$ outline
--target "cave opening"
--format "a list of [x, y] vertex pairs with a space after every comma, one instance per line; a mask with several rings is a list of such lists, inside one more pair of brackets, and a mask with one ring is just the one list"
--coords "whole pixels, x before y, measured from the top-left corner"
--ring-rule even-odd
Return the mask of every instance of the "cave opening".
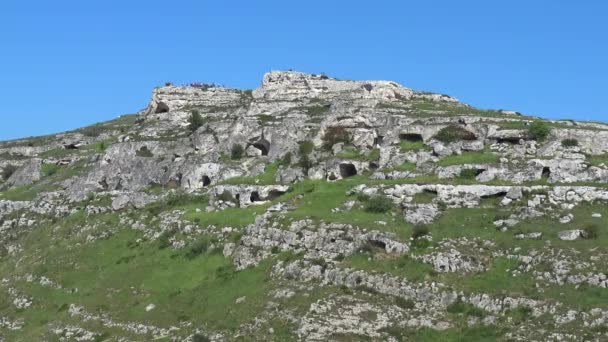
[[551, 175], [551, 169], [548, 167], [543, 167], [542, 173], [540, 178], [549, 179]]
[[403, 141], [416, 142], [423, 142], [423, 138], [421, 134], [413, 133], [401, 133], [403, 134], [399, 134], [399, 139]]
[[259, 192], [255, 191], [253, 191], [250, 196], [250, 201], [253, 202], [258, 202], [262, 201], [261, 196], [260, 198]]
[[165, 113], [169, 112], [169, 107], [166, 103], [162, 102], [158, 102], [155, 110], [155, 114]]
[[348, 163], [342, 163], [344, 164], [340, 164], [339, 168], [340, 170], [340, 174], [342, 178], [346, 178], [350, 177], [355, 176], [357, 175], [357, 171], [356, 167], [352, 164]]
[[270, 142], [263, 138], [253, 144], [254, 147], [261, 151], [261, 152], [263, 156], [267, 156], [269, 152], [270, 146]]

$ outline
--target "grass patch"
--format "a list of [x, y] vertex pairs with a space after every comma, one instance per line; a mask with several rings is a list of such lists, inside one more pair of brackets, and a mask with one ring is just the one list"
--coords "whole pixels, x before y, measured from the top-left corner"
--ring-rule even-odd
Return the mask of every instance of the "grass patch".
[[468, 164], [498, 164], [500, 160], [499, 156], [489, 151], [485, 150], [484, 151], [472, 152], [465, 152], [459, 155], [452, 155], [445, 157], [438, 161], [437, 166], [446, 166]]

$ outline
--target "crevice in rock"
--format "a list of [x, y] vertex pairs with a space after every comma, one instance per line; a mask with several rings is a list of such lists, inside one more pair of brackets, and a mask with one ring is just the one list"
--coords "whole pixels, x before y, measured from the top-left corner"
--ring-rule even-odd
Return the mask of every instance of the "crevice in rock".
[[202, 179], [203, 187], [207, 186], [211, 184], [211, 180], [207, 175], [203, 175]]
[[543, 167], [542, 174], [541, 173], [541, 178], [545, 179], [549, 179], [551, 175], [551, 171], [550, 167]]
[[78, 146], [75, 144], [65, 144], [67, 145], [63, 145], [64, 149], [69, 150], [78, 150]]
[[372, 160], [369, 164], [369, 168], [372, 170], [375, 170], [379, 168], [379, 166], [377, 162], [373, 161]]

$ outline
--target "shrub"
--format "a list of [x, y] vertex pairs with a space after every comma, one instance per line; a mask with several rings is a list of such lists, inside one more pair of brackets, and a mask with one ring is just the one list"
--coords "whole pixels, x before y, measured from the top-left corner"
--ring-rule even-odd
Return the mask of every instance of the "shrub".
[[97, 137], [103, 133], [104, 131], [104, 127], [100, 124], [97, 124], [90, 126], [80, 129], [80, 133], [81, 133], [86, 136], [91, 137]]
[[415, 302], [410, 299], [406, 299], [399, 297], [398, 296], [395, 300], [395, 304], [400, 307], [404, 309], [413, 309], [415, 306]]
[[192, 341], [195, 342], [209, 342], [210, 340], [209, 338], [201, 333], [197, 333], [193, 335], [192, 336]]
[[53, 164], [43, 164], [41, 168], [42, 173], [46, 176], [51, 176], [55, 174], [59, 171], [60, 167], [59, 165]]
[[292, 154], [291, 152], [287, 152], [280, 161], [279, 164], [286, 167], [290, 166], [292, 161]]
[[244, 148], [239, 144], [234, 144], [231, 149], [231, 159], [234, 160], [238, 160], [242, 158], [244, 152]]
[[351, 136], [349, 132], [343, 127], [329, 127], [326, 131], [323, 137], [324, 145], [323, 145], [326, 150], [330, 150], [335, 144], [339, 143], [343, 143], [348, 144], [351, 140]]
[[563, 147], [574, 147], [579, 145], [578, 140], [574, 139], [563, 139], [561, 143]]
[[469, 303], [464, 303], [460, 299], [447, 306], [447, 312], [454, 314], [464, 314], [468, 316], [483, 317], [485, 313], [484, 310], [480, 309]]
[[587, 224], [583, 229], [583, 237], [586, 239], [597, 239], [600, 231], [599, 226], [596, 224]]
[[4, 167], [1, 174], [3, 179], [6, 180], [12, 176], [16, 171], [18, 169], [17, 166], [10, 164]]
[[168, 231], [165, 231], [159, 236], [158, 241], [158, 247], [159, 249], [163, 249], [167, 248], [171, 246], [171, 244], [170, 240], [174, 233], [173, 234], [173, 231], [166, 230]]
[[188, 129], [192, 132], [196, 131], [197, 130], [204, 125], [204, 121], [198, 110], [193, 110], [188, 121], [189, 122]]
[[193, 259], [207, 251], [209, 247], [209, 243], [207, 240], [203, 239], [195, 242], [191, 245], [185, 255], [186, 259]]
[[137, 152], [136, 150], [136, 155], [140, 157], [152, 157], [154, 156], [153, 153], [149, 150], [147, 146], [142, 146]]
[[458, 141], [466, 140], [470, 141], [471, 140], [476, 140], [477, 138], [474, 133], [471, 132], [460, 126], [456, 125], [449, 125], [438, 132], [434, 137], [435, 139], [440, 141], [444, 143], [450, 143]]
[[528, 134], [529, 138], [539, 141], [539, 142], [544, 140], [550, 134], [551, 130], [551, 128], [548, 123], [539, 121], [534, 121], [536, 122], [531, 123], [528, 129]]
[[459, 178], [464, 179], [470, 179], [468, 180], [474, 179], [476, 178], [478, 174], [478, 170], [474, 169], [464, 169], [460, 171]]
[[299, 143], [299, 153], [303, 155], [307, 155], [311, 153], [314, 149], [314, 145], [312, 142], [308, 141], [303, 141]]
[[104, 152], [107, 148], [106, 142], [102, 141], [95, 146], [95, 150], [99, 152]]
[[301, 155], [299, 161], [298, 160], [298, 165], [303, 168], [305, 173], [308, 173], [308, 170], [313, 166], [313, 162], [312, 161], [309, 157], [308, 155]]
[[366, 201], [365, 206], [365, 211], [372, 213], [384, 213], [389, 211], [393, 209], [394, 203], [390, 199], [385, 196], [379, 195], [371, 197]]
[[430, 232], [428, 228], [429, 227], [419, 225], [414, 227], [412, 233], [412, 238], [415, 240], [420, 238], [421, 237], [428, 235]]
[[218, 197], [218, 199], [223, 201], [226, 202], [231, 202], [236, 203], [236, 200], [232, 194], [232, 193], [226, 190], [223, 191]]

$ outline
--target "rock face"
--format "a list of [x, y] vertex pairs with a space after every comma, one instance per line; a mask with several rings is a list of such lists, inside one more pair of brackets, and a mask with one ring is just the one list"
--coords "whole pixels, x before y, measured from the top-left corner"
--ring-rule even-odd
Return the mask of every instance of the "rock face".
[[[446, 95], [415, 91], [390, 81], [355, 81], [290, 71], [267, 72], [257, 90], [238, 90], [205, 83], [157, 87], [144, 111], [71, 132], [0, 143], [0, 340], [80, 340], [264, 341], [417, 340], [455, 340], [566, 341], [608, 340], [608, 316], [606, 263], [608, 259], [608, 124], [567, 121], [549, 121], [509, 111], [477, 109]], [[39, 326], [30, 318], [42, 312], [54, 312]]]

